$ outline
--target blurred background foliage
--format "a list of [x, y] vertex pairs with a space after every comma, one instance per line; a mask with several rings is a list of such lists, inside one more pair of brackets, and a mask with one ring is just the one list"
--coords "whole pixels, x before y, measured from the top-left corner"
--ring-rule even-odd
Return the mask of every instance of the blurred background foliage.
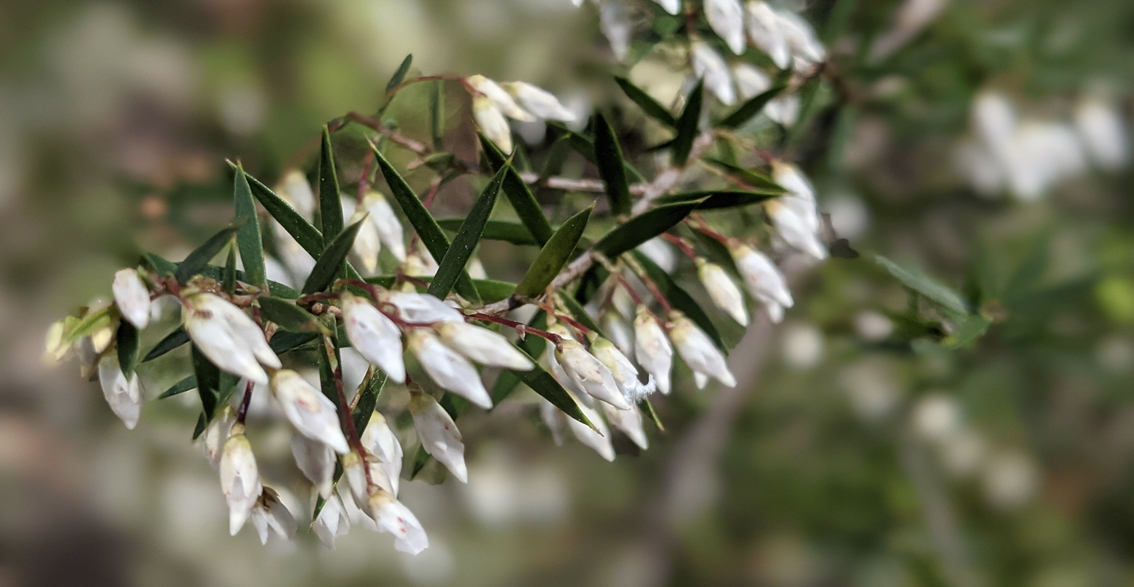
[[[431, 548], [415, 559], [393, 552], [387, 536], [355, 531], [329, 552], [304, 533], [296, 543], [260, 546], [250, 532], [229, 539], [216, 475], [188, 439], [194, 409], [187, 404], [148, 402], [140, 429], [128, 434], [105, 406], [96, 387], [40, 360], [42, 332], [55, 316], [108, 291], [109, 275], [149, 249], [177, 258], [231, 217], [225, 158], [241, 159], [250, 172], [269, 181], [306, 149], [322, 124], [351, 110], [372, 112], [390, 75], [408, 52], [419, 71], [522, 79], [616, 112], [630, 143], [657, 133], [607, 77], [613, 63], [591, 6], [576, 10], [569, 0], [425, 0], [102, 2], [50, 1], [0, 3], [0, 366], [0, 585], [529, 585], [1125, 585], [1134, 581], [1134, 259], [1129, 169], [1079, 174], [1033, 202], [975, 191], [953, 163], [957, 142], [970, 134], [970, 103], [980, 90], [1008, 94], [1021, 115], [1065, 119], [1082, 93], [1104, 84], [1129, 121], [1134, 70], [1134, 4], [1120, 0], [954, 2], [886, 59], [871, 56], [872, 42], [892, 28], [898, 1], [818, 0], [802, 8], [830, 48], [843, 88], [824, 87], [793, 153], [817, 185], [820, 205], [864, 258], [833, 261], [796, 277], [799, 304], [762, 344], [742, 342], [732, 357], [757, 383], [721, 400], [716, 391], [681, 390], [658, 407], [666, 428], [641, 455], [619, 438], [619, 458], [608, 464], [580, 444], [555, 449], [530, 404], [519, 401], [461, 419], [471, 466], [469, 485], [414, 483], [405, 499], [430, 532]], [[936, 342], [934, 313], [871, 260], [876, 252], [920, 270], [960, 292], [993, 325], [977, 343], [956, 351]], [[284, 436], [264, 425], [256, 448], [267, 476], [298, 481]], [[454, 150], [475, 148], [464, 97], [455, 92], [447, 102]], [[481, 254], [491, 275], [515, 278], [525, 265], [510, 247]], [[461, 214], [476, 192], [456, 181], [439, 199], [439, 217]], [[627, 73], [645, 88], [653, 80], [648, 61]], [[415, 112], [411, 92], [396, 107]]]

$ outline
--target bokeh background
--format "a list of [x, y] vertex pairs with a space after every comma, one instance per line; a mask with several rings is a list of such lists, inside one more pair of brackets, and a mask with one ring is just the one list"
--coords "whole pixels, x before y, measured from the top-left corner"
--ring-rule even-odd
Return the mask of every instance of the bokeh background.
[[[388, 78], [408, 52], [417, 71], [521, 79], [622, 113], [626, 125], [651, 131], [603, 74], [616, 70], [591, 5], [576, 9], [569, 0], [186, 0], [174, 2], [48, 1], [0, 3], [0, 561], [0, 585], [741, 585], [808, 586], [1021, 585], [1047, 587], [1130, 584], [1134, 579], [1134, 233], [1129, 166], [1084, 164], [1029, 197], [986, 183], [964, 150], [974, 139], [973, 97], [992, 90], [1007, 97], [1021, 120], [1069, 123], [1085, 97], [1098, 96], [1123, 117], [1117, 132], [1128, 138], [1134, 63], [1134, 4], [1122, 1], [953, 1], [884, 52], [870, 47], [902, 26], [893, 1], [818, 0], [802, 7], [828, 45], [852, 96], [850, 107], [824, 110], [795, 154], [818, 186], [820, 205], [862, 256], [795, 273], [796, 305], [782, 326], [754, 325], [731, 356], [743, 384], [734, 391], [682, 389], [658, 405], [667, 432], [651, 431], [651, 448], [639, 454], [621, 437], [613, 464], [576, 442], [557, 449], [524, 398], [460, 421], [469, 450], [470, 483], [403, 482], [403, 498], [429, 531], [431, 548], [416, 558], [394, 552], [390, 538], [357, 528], [329, 551], [302, 529], [297, 542], [260, 545], [251, 530], [229, 538], [217, 476], [190, 440], [195, 410], [190, 399], [147, 403], [138, 429], [129, 433], [107, 408], [96, 385], [77, 378], [73, 364], [51, 367], [41, 359], [43, 332], [57, 317], [109, 292], [109, 276], [150, 248], [176, 259], [231, 218], [225, 158], [240, 158], [251, 173], [270, 181], [326, 122], [351, 110], [372, 112]], [[922, 310], [889, 274], [870, 261], [875, 252], [914, 266], [961, 292], [994, 324], [969, 348], [951, 350], [931, 342]], [[266, 409], [249, 424], [263, 472], [279, 487], [300, 486], [283, 430]], [[482, 257], [491, 275], [512, 279], [524, 267], [504, 249]], [[459, 181], [438, 202], [462, 211], [474, 192]], [[449, 103], [456, 143], [473, 136], [459, 125], [463, 104], [457, 96]], [[405, 400], [386, 393], [382, 408], [397, 419]], [[161, 393], [162, 370], [156, 366], [146, 395]], [[630, 76], [648, 86], [652, 70], [642, 66]]]

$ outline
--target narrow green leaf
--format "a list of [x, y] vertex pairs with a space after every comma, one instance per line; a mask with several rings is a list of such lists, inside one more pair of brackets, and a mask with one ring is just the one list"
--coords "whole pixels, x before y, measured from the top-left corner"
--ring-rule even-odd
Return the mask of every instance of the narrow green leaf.
[[[332, 336], [324, 336], [319, 346], [319, 370], [321, 391], [335, 405], [337, 414], [342, 414], [344, 408], [341, 404], [338, 392], [338, 384], [336, 380], [336, 373], [339, 369], [340, 362], [339, 351], [336, 338]], [[334, 357], [329, 353], [334, 352]]]
[[149, 252], [143, 254], [142, 259], [142, 264], [153, 270], [158, 276], [165, 277], [171, 276], [176, 272], [177, 266], [176, 264], [163, 258], [155, 253]]
[[365, 217], [343, 231], [328, 245], [323, 253], [319, 258], [304, 284], [302, 292], [306, 294], [321, 291], [329, 287], [339, 273], [343, 264], [353, 245], [356, 236], [363, 222], [368, 222]]
[[104, 328], [110, 327], [114, 321], [118, 316], [117, 309], [113, 306], [109, 306], [96, 311], [90, 312], [77, 321], [67, 334], [65, 344], [71, 344], [80, 339]]
[[875, 255], [874, 261], [884, 268], [907, 288], [944, 307], [962, 314], [968, 314], [969, 310], [959, 295], [955, 292], [937, 282], [917, 269], [903, 267], [881, 255]]
[[323, 249], [327, 248], [344, 229], [344, 222], [341, 198], [336, 172], [329, 130], [325, 124], [322, 130], [322, 139], [318, 171], [319, 189], [319, 206]]
[[444, 257], [440, 260], [438, 268], [428, 289], [428, 293], [440, 299], [444, 299], [465, 270], [467, 263], [480, 239], [488, 219], [492, 212], [507, 169], [500, 169], [479, 196], [457, 233]]
[[647, 115], [672, 128], [677, 127], [677, 119], [663, 106], [656, 101], [647, 93], [636, 86], [626, 78], [620, 76], [616, 76], [615, 81], [626, 95], [641, 108]]
[[719, 168], [739, 182], [743, 183], [748, 190], [772, 194], [782, 194], [788, 191], [766, 175], [720, 160], [704, 156], [703, 160]]
[[665, 432], [665, 429], [661, 421], [652, 405], [647, 398], [644, 398], [637, 403], [639, 408], [654, 424], [660, 432]]
[[667, 231], [681, 222], [701, 204], [702, 200], [673, 203], [658, 206], [638, 215], [611, 231], [595, 244], [594, 248], [611, 258], [633, 249], [639, 245]]
[[[488, 220], [485, 225], [481, 236], [481, 240], [494, 240], [507, 242], [518, 245], [534, 245], [538, 244], [527, 228], [522, 224], [506, 221]], [[464, 221], [464, 218], [445, 218], [437, 220], [438, 225], [444, 230], [455, 233]]]
[[189, 342], [189, 334], [180, 326], [155, 345], [145, 356], [141, 362], [148, 362], [164, 355], [176, 349]]
[[541, 250], [536, 260], [529, 268], [525, 276], [515, 290], [516, 295], [533, 296], [541, 294], [571, 257], [586, 226], [593, 208], [593, 206], [576, 214], [566, 221], [552, 236]]
[[320, 331], [320, 325], [316, 317], [291, 301], [279, 298], [267, 296], [258, 297], [261, 318], [277, 324], [284, 330], [295, 332], [316, 332]]
[[435, 151], [440, 151], [443, 149], [444, 123], [444, 102], [443, 81], [431, 82], [430, 99], [430, 127], [432, 143]]
[[196, 375], [189, 375], [176, 383], [161, 394], [159, 395], [157, 399], [165, 399], [188, 391], [196, 388], [197, 386]]
[[219, 403], [220, 371], [193, 345], [192, 350], [192, 364], [197, 383], [198, 392], [201, 402], [206, 424], [211, 420]]
[[717, 126], [731, 129], [735, 129], [742, 126], [762, 111], [765, 106], [785, 89], [787, 85], [777, 85], [764, 92], [753, 97], [742, 104], [717, 124]]
[[285, 231], [309, 254], [315, 259], [319, 256], [323, 248], [322, 234], [289, 204], [262, 183], [253, 177], [246, 175], [252, 194]]
[[231, 246], [228, 253], [224, 270], [222, 282], [223, 291], [229, 294], [234, 294], [236, 291], [237, 280], [236, 253], [237, 247]]
[[482, 134], [478, 133], [483, 150], [490, 166], [495, 172], [507, 167], [503, 188], [505, 194], [520, 220], [527, 229], [529, 233], [540, 246], [544, 245], [551, 236], [553, 232], [551, 225], [528, 186], [520, 177], [514, 168], [508, 166], [505, 155], [489, 140]]
[[534, 369], [529, 371], [516, 371], [512, 372], [520, 381], [572, 418], [594, 429], [594, 425], [590, 422], [574, 400], [552, 375], [537, 364]]
[[200, 414], [192, 435], [192, 440], [196, 440], [204, 431], [207, 425], [207, 419], [204, 413]]
[[278, 355], [294, 350], [307, 344], [318, 338], [318, 335], [311, 333], [301, 333], [281, 331], [274, 335], [269, 343], [270, 348]]
[[[490, 393], [495, 407], [506, 399], [516, 388], [520, 382], [519, 377], [513, 371], [503, 370], [499, 375]], [[546, 350], [547, 346], [543, 338], [529, 336], [516, 343], [521, 350], [534, 359], [539, 359]], [[540, 329], [547, 329], [547, 314], [542, 310], [538, 310], [528, 322], [529, 326]]]
[[235, 176], [234, 201], [236, 221], [240, 223], [240, 227], [237, 232], [237, 240], [245, 277], [245, 282], [258, 287], [264, 287], [267, 282], [262, 235], [257, 216], [255, 204], [247, 177], [242, 168], [238, 166]]
[[698, 303], [665, 272], [642, 253], [635, 251], [633, 255], [635, 260], [640, 264], [649, 278], [655, 282], [666, 298], [674, 308], [682, 312], [712, 339], [714, 343], [724, 352], [728, 350], [718, 330]]
[[954, 325], [954, 331], [942, 341], [943, 346], [950, 349], [958, 349], [970, 346], [987, 332], [992, 322], [982, 316], [974, 314], [955, 314], [950, 318]]
[[363, 385], [352, 413], [356, 430], [361, 434], [364, 432], [371, 418], [380, 395], [387, 381], [388, 377], [385, 373], [375, 368], [371, 372]]
[[680, 203], [694, 201], [701, 201], [698, 209], [703, 210], [742, 207], [760, 203], [779, 195], [779, 193], [771, 194], [756, 190], [748, 191], [715, 190], [711, 191], [686, 192], [666, 195], [653, 200], [658, 204]]
[[625, 173], [624, 162], [621, 149], [614, 131], [603, 115], [599, 114], [596, 118], [595, 125], [595, 155], [599, 173], [605, 184], [606, 192], [609, 198], [612, 212], [616, 216], [628, 216], [631, 211], [631, 195]]
[[684, 167], [692, 150], [693, 143], [699, 133], [699, 125], [703, 101], [704, 83], [701, 79], [690, 94], [686, 105], [677, 123], [677, 135], [674, 140], [672, 153], [674, 164], [679, 167]]
[[238, 229], [237, 224], [221, 230], [192, 252], [179, 264], [174, 275], [179, 283], [185, 284], [194, 276], [201, 273], [209, 263], [232, 238]]
[[117, 356], [121, 369], [127, 378], [131, 377], [138, 363], [140, 347], [140, 340], [138, 330], [126, 320], [120, 320], [116, 334]]
[[398, 68], [388, 82], [385, 90], [388, 95], [391, 91], [400, 84], [401, 84], [410, 68], [413, 58], [412, 54], [408, 54], [404, 59]]
[[[560, 140], [565, 140], [570, 147], [590, 162], [597, 165], [597, 161], [595, 155], [595, 149], [593, 139], [587, 136], [569, 129], [561, 123], [553, 121], [548, 121], [547, 125], [560, 133]], [[629, 179], [631, 183], [641, 182], [645, 181], [644, 175], [628, 162], [624, 162], [626, 175]]]

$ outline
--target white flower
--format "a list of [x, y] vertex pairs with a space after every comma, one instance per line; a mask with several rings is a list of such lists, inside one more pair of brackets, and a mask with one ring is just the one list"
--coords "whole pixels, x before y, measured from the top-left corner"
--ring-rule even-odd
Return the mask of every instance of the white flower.
[[437, 326], [436, 331], [446, 345], [477, 363], [521, 371], [530, 370], [535, 366], [528, 357], [514, 346], [502, 335], [486, 328], [463, 322], [447, 322]]
[[702, 373], [698, 372], [693, 372], [694, 379], [697, 389], [701, 390], [705, 388], [710, 380], [708, 376]]
[[582, 443], [596, 451], [607, 461], [614, 461], [615, 454], [611, 439], [611, 435], [609, 430], [598, 411], [578, 403], [580, 409], [596, 429], [592, 429], [574, 418], [566, 417], [566, 422], [573, 435]]
[[405, 370], [401, 332], [395, 324], [372, 304], [365, 299], [345, 293], [340, 299], [344, 328], [353, 348], [368, 362], [379, 367], [396, 383], [405, 383]]
[[609, 369], [623, 396], [629, 403], [633, 403], [653, 393], [657, 389], [652, 377], [648, 383], [642, 383], [638, 377], [638, 372], [631, 361], [610, 341], [599, 336], [593, 332], [588, 335], [591, 343], [591, 350], [595, 357]]
[[355, 504], [365, 513], [369, 516], [368, 505], [369, 485], [367, 477], [367, 466], [357, 452], [351, 451], [341, 458], [343, 470], [343, 475], [347, 480]]
[[471, 88], [490, 101], [493, 106], [504, 115], [515, 120], [529, 122], [535, 120], [532, 115], [519, 106], [511, 94], [494, 81], [482, 75], [472, 75], [463, 79]]
[[355, 198], [342, 198], [343, 218], [348, 226], [366, 220], [359, 227], [350, 250], [351, 262], [361, 265], [364, 275], [373, 275], [378, 269], [378, 255], [382, 250], [382, 239], [378, 234], [378, 227], [369, 221], [370, 216], [365, 208], [359, 208], [355, 203]]
[[567, 122], [576, 120], [575, 114], [562, 105], [554, 95], [539, 87], [525, 82], [505, 82], [500, 85], [514, 97], [522, 109], [541, 119], [562, 121]]
[[230, 510], [230, 534], [235, 535], [245, 523], [262, 492], [262, 486], [255, 458], [252, 452], [250, 443], [244, 434], [244, 427], [238, 424], [233, 427], [232, 435], [224, 444], [220, 465], [220, 476], [221, 486]]
[[761, 0], [749, 0], [746, 5], [746, 27], [750, 40], [767, 55], [779, 69], [787, 69], [791, 64], [791, 56], [786, 38], [780, 28], [780, 21], [775, 11], [765, 2]]
[[221, 370], [263, 384], [268, 383], [268, 377], [261, 364], [271, 368], [279, 368], [281, 363], [268, 344], [260, 327], [238, 307], [215, 295], [207, 293], [198, 293], [187, 297], [183, 317], [184, 326], [196, 348]]
[[695, 39], [691, 44], [691, 60], [693, 71], [695, 76], [704, 80], [705, 87], [717, 97], [720, 102], [728, 106], [735, 102], [735, 95], [728, 66], [723, 58], [705, 42]]
[[384, 300], [397, 308], [402, 319], [411, 323], [464, 322], [464, 316], [460, 311], [432, 295], [402, 292], [393, 292]]
[[406, 252], [403, 227], [393, 209], [387, 200], [381, 193], [372, 190], [365, 195], [364, 205], [369, 213], [369, 219], [376, 229], [381, 242], [399, 262], [404, 262], [406, 258]]
[[64, 344], [64, 335], [66, 331], [66, 323], [63, 319], [53, 323], [48, 329], [45, 335], [45, 360], [49, 361], [60, 361], [71, 349], [73, 345], [68, 346]]
[[426, 549], [429, 545], [427, 536], [422, 526], [412, 512], [390, 494], [379, 489], [369, 496], [369, 507], [380, 530], [391, 533], [395, 536], [395, 550], [415, 555]]
[[316, 197], [305, 175], [299, 169], [292, 169], [285, 174], [276, 188], [276, 192], [307, 220], [313, 220], [316, 204]]
[[1128, 130], [1119, 110], [1110, 102], [1098, 97], [1088, 96], [1078, 102], [1073, 113], [1077, 132], [1085, 149], [1092, 159], [1101, 169], [1114, 170], [1123, 167], [1129, 159]]
[[150, 313], [150, 292], [135, 269], [122, 269], [115, 273], [112, 286], [115, 302], [123, 318], [140, 330], [145, 329], [149, 323]]
[[311, 439], [325, 443], [341, 455], [349, 451], [346, 439], [340, 427], [338, 415], [334, 403], [296, 372], [288, 369], [280, 369], [271, 376], [271, 388], [276, 398], [280, 403], [287, 418], [300, 433]]
[[764, 112], [770, 120], [785, 127], [792, 127], [798, 119], [801, 107], [801, 102], [798, 94], [788, 94], [782, 95], [770, 101], [764, 108]]
[[656, 0], [654, 1], [670, 14], [677, 15], [681, 9], [681, 0]]
[[441, 387], [462, 396], [484, 409], [490, 409], [492, 405], [491, 399], [481, 380], [475, 366], [464, 357], [444, 344], [432, 331], [425, 329], [413, 329], [408, 336], [408, 347], [432, 379]]
[[611, 425], [625, 433], [637, 446], [644, 450], [648, 449], [649, 443], [645, 433], [642, 413], [636, 406], [626, 410], [618, 410], [606, 404], [601, 404], [602, 411]]
[[653, 315], [649, 312], [645, 306], [639, 306], [634, 323], [635, 335], [635, 357], [639, 365], [654, 377], [659, 391], [664, 394], [669, 394], [671, 385], [670, 376], [672, 365], [673, 349], [661, 326]]
[[678, 256], [676, 250], [661, 237], [654, 237], [640, 244], [636, 249], [652, 261], [667, 273], [673, 273], [677, 266], [678, 260]]
[[464, 458], [464, 447], [459, 430], [450, 416], [433, 397], [425, 394], [414, 394], [409, 407], [417, 434], [423, 448], [432, 456], [440, 462], [462, 483], [467, 483], [467, 470]]
[[602, 2], [599, 6], [600, 28], [603, 34], [607, 39], [616, 58], [620, 61], [625, 60], [628, 56], [632, 31], [631, 26], [632, 13], [627, 5], [622, 2]]
[[314, 531], [322, 543], [328, 548], [333, 549], [336, 537], [348, 534], [350, 527], [350, 521], [342, 501], [338, 494], [334, 493], [325, 502], [322, 509], [313, 526]]
[[703, 3], [705, 16], [711, 28], [724, 40], [731, 51], [738, 55], [743, 54], [745, 49], [744, 10], [739, 0], [705, 0]]
[[699, 278], [714, 304], [727, 313], [737, 322], [744, 326], [748, 325], [749, 320], [743, 294], [727, 273], [721, 266], [707, 261], [702, 258], [697, 258], [695, 262], [697, 266]]
[[224, 405], [207, 426], [203, 434], [203, 442], [207, 458], [214, 469], [218, 469], [221, 459], [223, 447], [230, 436], [231, 431], [237, 419], [237, 414], [230, 406]]
[[112, 410], [126, 425], [127, 429], [134, 429], [139, 419], [142, 405], [142, 398], [137, 373], [133, 373], [130, 378], [126, 377], [121, 368], [115, 353], [108, 353], [98, 363], [99, 382], [106, 400]]
[[330, 495], [333, 489], [333, 478], [336, 461], [334, 453], [328, 445], [322, 442], [310, 439], [303, 435], [293, 435], [291, 441], [291, 450], [297, 465], [306, 478], [314, 484], [320, 495], [326, 498]]
[[772, 85], [772, 80], [764, 71], [748, 63], [741, 62], [732, 65], [732, 75], [736, 85], [740, 99], [745, 100], [756, 96], [770, 89]]
[[819, 260], [827, 259], [828, 254], [826, 248], [817, 234], [811, 227], [812, 221], [807, 218], [802, 217], [784, 201], [776, 200], [771, 200], [764, 203], [765, 209], [780, 238], [791, 247], [807, 254]]
[[808, 229], [815, 233], [821, 229], [814, 188], [810, 182], [796, 165], [780, 161], [773, 161], [771, 165], [775, 182], [787, 190], [787, 194], [778, 199], [789, 208], [806, 223]]
[[541, 397], [539, 405], [540, 415], [541, 419], [549, 429], [554, 443], [558, 446], [562, 446], [564, 441], [564, 435], [567, 430], [567, 421], [569, 417], [553, 404]]
[[716, 379], [728, 387], [735, 387], [737, 381], [727, 366], [727, 362], [723, 354], [715, 345], [708, 335], [680, 312], [675, 310], [668, 315], [672, 325], [669, 334], [673, 344], [682, 358], [695, 373], [699, 373]]
[[279, 499], [275, 491], [269, 488], [264, 488], [262, 495], [251, 512], [251, 521], [258, 534], [262, 544], [266, 544], [269, 536], [269, 530], [273, 531], [282, 538], [289, 540], [294, 540], [296, 529], [296, 521], [290, 512]]
[[512, 153], [512, 143], [511, 130], [504, 116], [491, 100], [483, 96], [474, 96], [472, 105], [474, 118], [484, 135], [505, 154]]
[[819, 40], [810, 24], [797, 14], [784, 10], [780, 10], [776, 12], [779, 20], [779, 28], [791, 51], [794, 59], [794, 64], [798, 68], [823, 61], [826, 57], [826, 50]]
[[603, 331], [624, 355], [629, 356], [634, 354], [634, 340], [633, 330], [617, 311], [613, 309], [607, 309], [602, 315], [600, 319], [600, 325]]
[[555, 358], [567, 376], [574, 384], [577, 389], [596, 399], [610, 404], [620, 409], [628, 409], [630, 406], [623, 395], [611, 371], [598, 359], [587, 351], [581, 343], [571, 338], [565, 329], [549, 328], [549, 331], [564, 337], [556, 346]]
[[386, 419], [380, 412], [374, 411], [369, 422], [361, 437], [361, 442], [364, 447], [377, 461], [376, 465], [380, 468], [389, 480], [392, 494], [397, 495], [404, 455], [401, 445]]
[[746, 245], [738, 243], [730, 246], [730, 252], [749, 293], [755, 299], [765, 305], [773, 322], [778, 322], [782, 319], [783, 309], [792, 307], [794, 303], [784, 277], [772, 262], [766, 256]]

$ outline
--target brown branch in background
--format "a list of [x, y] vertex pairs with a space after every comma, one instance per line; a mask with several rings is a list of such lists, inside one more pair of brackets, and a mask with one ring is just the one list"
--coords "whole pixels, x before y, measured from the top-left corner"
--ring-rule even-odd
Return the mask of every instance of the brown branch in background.
[[357, 194], [357, 203], [360, 208], [364, 203], [366, 193], [369, 186], [369, 178], [374, 160], [373, 150], [367, 149], [364, 160], [363, 170], [358, 183]]
[[372, 129], [386, 136], [393, 142], [416, 153], [421, 156], [428, 155], [431, 151], [425, 144], [401, 134], [385, 126], [378, 119], [355, 112], [351, 112], [346, 115], [347, 119]]

